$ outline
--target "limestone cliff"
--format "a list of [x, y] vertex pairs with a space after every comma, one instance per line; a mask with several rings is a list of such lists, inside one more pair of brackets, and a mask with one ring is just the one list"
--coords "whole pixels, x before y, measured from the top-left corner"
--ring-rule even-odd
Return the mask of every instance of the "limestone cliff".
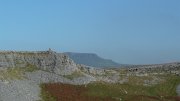
[[0, 54], [0, 69], [8, 68], [19, 67], [25, 67], [30, 64], [35, 66], [40, 69], [43, 70], [56, 73], [57, 74], [65, 75], [69, 75], [75, 71], [77, 71], [79, 70], [75, 63], [64, 54], [62, 53], [57, 53], [50, 50], [48, 51], [44, 51], [28, 52], [22, 51], [24, 52], [7, 51], [1, 51]]

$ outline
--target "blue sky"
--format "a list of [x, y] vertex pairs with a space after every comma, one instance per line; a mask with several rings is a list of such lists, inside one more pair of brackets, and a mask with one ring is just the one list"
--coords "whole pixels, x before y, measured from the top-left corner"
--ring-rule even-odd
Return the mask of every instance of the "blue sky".
[[120, 63], [131, 64], [150, 64], [180, 61], [180, 0], [0, 0], [0, 50], [47, 50], [49, 47], [59, 52], [75, 52], [96, 53], [103, 57], [112, 59]]

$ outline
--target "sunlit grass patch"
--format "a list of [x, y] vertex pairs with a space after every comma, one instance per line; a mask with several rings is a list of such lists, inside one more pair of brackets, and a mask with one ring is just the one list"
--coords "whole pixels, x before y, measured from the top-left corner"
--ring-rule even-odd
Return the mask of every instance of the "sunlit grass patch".
[[[113, 98], [122, 99], [123, 101], [135, 96], [143, 95], [144, 96], [157, 97], [158, 99], [162, 99], [163, 97], [172, 96], [177, 96], [176, 89], [177, 85], [179, 85], [180, 83], [180, 78], [179, 76], [169, 75], [164, 75], [164, 81], [160, 82], [157, 84], [149, 86], [145, 86], [141, 84], [136, 83], [138, 82], [142, 82], [142, 80], [149, 79], [151, 80], [153, 78], [146, 78], [148, 77], [140, 78], [139, 77], [131, 78], [128, 83], [122, 84], [112, 84], [100, 82], [95, 83], [91, 83], [87, 85], [88, 90], [89, 91], [85, 93], [89, 95], [90, 96], [111, 97]], [[171, 101], [173, 100], [168, 100]], [[144, 99], [143, 101], [145, 101]]]
[[69, 79], [72, 80], [75, 78], [82, 77], [85, 75], [83, 73], [79, 71], [76, 71], [71, 74], [69, 75], [64, 75], [62, 76]]
[[36, 70], [38, 70], [38, 68], [36, 66], [29, 64], [28, 63], [26, 67], [16, 67], [10, 68], [10, 67], [3, 70], [0, 70], [0, 80], [10, 80], [19, 79], [23, 79], [24, 78], [23, 74], [26, 72], [32, 72]]

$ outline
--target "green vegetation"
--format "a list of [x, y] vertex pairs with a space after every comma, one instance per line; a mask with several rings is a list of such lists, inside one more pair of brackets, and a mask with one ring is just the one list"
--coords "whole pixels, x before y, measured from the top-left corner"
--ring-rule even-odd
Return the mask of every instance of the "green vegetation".
[[[106, 100], [109, 101], [176, 101], [175, 98], [175, 96], [177, 96], [176, 92], [176, 88], [179, 83], [180, 85], [180, 78], [179, 76], [171, 75], [162, 75], [157, 77], [163, 79], [158, 82], [158, 84], [153, 84], [146, 86], [148, 85], [143, 85], [143, 80], [151, 80], [156, 77], [150, 77], [146, 76], [142, 77], [133, 76], [129, 76], [129, 82], [127, 82], [123, 84], [118, 84], [120, 83], [113, 84], [102, 82], [93, 82], [89, 84], [80, 86], [84, 88], [80, 94], [82, 98], [85, 97], [91, 99], [91, 98], [102, 99], [110, 98], [112, 100]], [[60, 100], [55, 100], [55, 98], [49, 95], [54, 95], [50, 93], [42, 87], [42, 91], [41, 96], [44, 100], [45, 101], [51, 101], [47, 99], [53, 99], [52, 101], [59, 101]], [[62, 90], [61, 93], [64, 92], [64, 97], [68, 98], [67, 94], [66, 93], [69, 88], [65, 86], [67, 86], [67, 84], [61, 84], [65, 89]], [[79, 86], [71, 86], [71, 90], [70, 91], [74, 90], [72, 89], [80, 90], [79, 87]], [[57, 84], [56, 87], [58, 92], [58, 89], [63, 89], [60, 87], [58, 88]], [[72, 93], [68, 93], [70, 97]], [[51, 86], [55, 84], [53, 84], [48, 85]], [[50, 88], [51, 92], [53, 92], [52, 88], [51, 90]], [[71, 101], [75, 101], [77, 100], [73, 100]], [[60, 96], [63, 97], [63, 95]], [[99, 101], [101, 100], [96, 100]]]
[[40, 86], [41, 90], [42, 88], [41, 92], [40, 97], [43, 99], [39, 101], [57, 101], [55, 97], [51, 96], [53, 95], [51, 94], [47, 91], [45, 90], [45, 86], [46, 85], [42, 84]]
[[1, 70], [0, 73], [0, 79], [3, 80], [8, 80], [11, 79], [9, 80], [16, 79], [22, 79], [23, 77], [22, 76], [22, 72], [21, 68], [9, 68], [6, 70]]
[[82, 94], [87, 90], [86, 87], [78, 85], [63, 84], [61, 83], [50, 83], [48, 84], [42, 84], [41, 88], [43, 89], [41, 93], [41, 98], [42, 96], [43, 101], [117, 101], [113, 99], [108, 97], [102, 97], [104, 98], [90, 96], [84, 95]]
[[28, 65], [24, 68], [23, 69], [24, 72], [33, 72], [37, 70], [39, 70], [37, 66], [36, 68], [36, 66], [31, 64], [26, 64]]
[[29, 64], [28, 63], [26, 67], [18, 67], [10, 68], [10, 67], [4, 70], [0, 70], [0, 79], [3, 80], [10, 80], [19, 79], [23, 79], [24, 78], [23, 75], [25, 72], [32, 72], [36, 70], [38, 70], [38, 68], [36, 66]]
[[69, 79], [72, 80], [75, 78], [81, 77], [84, 76], [83, 73], [80, 72], [80, 71], [76, 71], [74, 72], [70, 75], [64, 75], [62, 76]]
[[[141, 84], [136, 83], [142, 81], [142, 78], [130, 77], [130, 81], [124, 84], [111, 84], [100, 82], [96, 83], [92, 83], [88, 85], [87, 84], [88, 92], [85, 93], [89, 95], [90, 96], [106, 97], [110, 97], [118, 99], [122, 99], [122, 101], [129, 99], [135, 96], [141, 95], [146, 96], [154, 96], [160, 99], [161, 99], [160, 97], [176, 96], [176, 88], [177, 86], [180, 82], [180, 78], [177, 76], [169, 75], [165, 76], [164, 75], [164, 79], [166, 79], [158, 84], [150, 86], [144, 86]], [[146, 101], [147, 99], [145, 100], [140, 100], [142, 101]], [[150, 79], [152, 78], [148, 78], [146, 79]]]

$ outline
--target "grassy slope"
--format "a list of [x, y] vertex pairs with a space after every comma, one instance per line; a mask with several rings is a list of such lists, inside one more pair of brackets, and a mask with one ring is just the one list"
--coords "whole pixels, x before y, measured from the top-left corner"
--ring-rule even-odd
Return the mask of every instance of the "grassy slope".
[[[166, 98], [164, 97], [172, 96], [176, 96], [176, 88], [179, 83], [180, 83], [180, 79], [178, 76], [168, 75], [164, 75], [163, 78], [166, 79], [158, 84], [151, 86], [144, 86], [140, 84], [136, 84], [135, 82], [140, 82], [138, 80], [140, 78], [130, 78], [132, 79], [134, 83], [131, 81], [125, 84], [110, 84], [101, 82], [97, 82], [91, 83], [85, 86], [86, 85], [81, 86], [85, 89], [87, 89], [80, 94], [86, 96], [88, 96], [89, 98], [93, 97], [92, 98], [96, 97], [99, 98], [112, 98], [115, 100], [120, 101], [118, 100], [125, 101], [132, 101], [127, 99], [133, 99], [135, 96], [136, 98], [140, 95], [151, 97], [153, 97], [158, 100], [151, 99], [151, 100], [146, 98], [139, 100], [131, 100], [134, 101], [175, 101], [173, 100], [162, 100]], [[45, 97], [43, 97], [44, 101], [50, 101], [45, 99], [47, 98]], [[75, 90], [78, 86], [73, 86]], [[50, 95], [46, 95], [44, 96], [48, 96]], [[136, 79], [136, 81], [134, 80], [135, 79]], [[75, 99], [74, 101], [76, 101]], [[111, 101], [110, 99], [109, 101]]]
[[173, 76], [167, 75], [169, 76], [165, 76], [166, 81], [162, 82], [161, 83], [156, 85], [150, 86], [137, 85], [131, 82], [124, 84], [112, 84], [102, 83], [90, 84], [87, 86], [89, 90], [86, 93], [91, 96], [101, 96], [99, 97], [109, 96], [114, 98], [127, 100], [128, 99], [137, 95], [152, 96], [154, 96], [160, 99], [162, 98], [160, 97], [175, 96], [176, 96], [176, 88], [177, 86], [180, 82], [180, 78], [177, 76]]

